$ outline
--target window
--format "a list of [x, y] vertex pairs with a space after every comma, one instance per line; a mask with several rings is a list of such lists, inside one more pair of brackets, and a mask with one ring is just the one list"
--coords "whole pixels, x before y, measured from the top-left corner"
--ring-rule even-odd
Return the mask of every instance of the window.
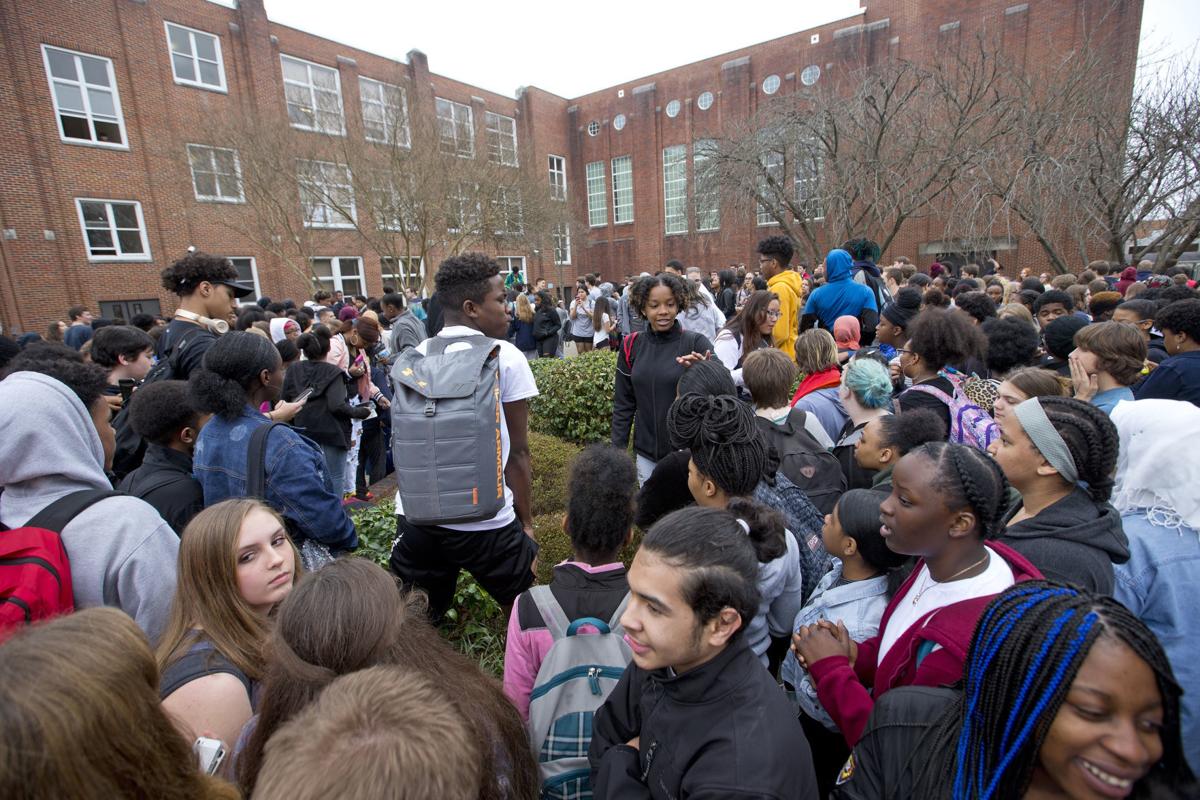
[[120, 201], [97, 199], [77, 199], [77, 207], [89, 261], [150, 261], [150, 255], [140, 202]]
[[497, 256], [496, 260], [500, 267], [502, 276], [506, 276], [515, 268], [522, 277], [524, 277], [525, 271], [525, 257], [521, 256]]
[[353, 228], [356, 217], [354, 194], [349, 167], [335, 163], [316, 161], [299, 161], [298, 168], [301, 201], [305, 226], [323, 228]]
[[594, 137], [598, 135], [600, 131], [600, 126], [598, 122], [593, 120], [588, 124], [587, 131], [589, 136]]
[[239, 203], [244, 201], [238, 154], [236, 150], [189, 143], [187, 149], [196, 199], [202, 201], [227, 202]]
[[473, 231], [479, 224], [480, 213], [479, 190], [478, 185], [463, 181], [458, 181], [455, 185], [449, 198], [447, 228], [449, 232], [460, 233], [465, 227], [468, 232]]
[[365, 281], [362, 270], [362, 263], [360, 257], [320, 257], [309, 259], [313, 274], [324, 289], [331, 291], [340, 291], [347, 295], [365, 294]]
[[554, 257], [554, 263], [558, 265], [571, 263], [571, 242], [569, 225], [561, 224], [555, 227], [553, 235]]
[[410, 147], [410, 133], [406, 102], [406, 93], [403, 88], [366, 78], [360, 76], [359, 84], [364, 131], [366, 140], [406, 147]]
[[818, 65], [809, 65], [800, 74], [801, 82], [806, 86], [813, 86], [819, 79], [822, 71]]
[[684, 144], [665, 148], [663, 154], [664, 212], [666, 234], [688, 233], [687, 197], [687, 148]]
[[61, 139], [69, 143], [87, 143], [99, 146], [128, 149], [118, 92], [111, 60], [106, 58], [84, 54], [43, 45], [42, 50]]
[[[393, 180], [387, 179], [381, 184], [370, 188], [373, 215], [377, 229], [388, 231], [403, 231], [414, 232], [416, 228], [415, 221], [412, 217], [410, 208]], [[405, 176], [402, 180], [407, 179], [412, 186], [412, 176]]]
[[176, 83], [224, 92], [226, 87], [219, 36], [168, 22], [164, 22], [170, 52], [173, 75]]
[[261, 288], [255, 260], [253, 257], [230, 257], [229, 260], [237, 270], [238, 274], [237, 280], [241, 282], [254, 287], [254, 298], [256, 299], [262, 296]]
[[630, 155], [615, 158], [611, 160], [613, 199], [613, 218], [614, 224], [628, 223], [633, 221], [633, 199], [632, 164]]
[[129, 320], [135, 315], [143, 313], [159, 316], [162, 312], [160, 303], [158, 299], [152, 298], [148, 299], [99, 301], [99, 316], [106, 319], [112, 319], [119, 318]]
[[820, 193], [823, 162], [823, 154], [817, 141], [810, 139], [801, 141], [796, 148], [795, 159], [795, 195], [796, 205], [802, 219], [819, 219], [825, 217]]
[[382, 278], [384, 283], [394, 285], [400, 291], [409, 288], [420, 293], [423, 288], [425, 279], [425, 266], [422, 258], [415, 256], [400, 256], [395, 258], [389, 257], [381, 257], [381, 264]]
[[567, 187], [565, 167], [565, 159], [559, 156], [548, 155], [549, 180], [551, 191], [551, 195], [553, 199], [566, 201], [567, 197]]
[[681, 107], [679, 100], [671, 100], [666, 107], [666, 115], [670, 118], [674, 118], [678, 116]]
[[[784, 179], [784, 157], [782, 152], [772, 151], [761, 157], [761, 164], [762, 172], [759, 177], [758, 188], [760, 196], [770, 199], [776, 198], [778, 189]], [[760, 201], [757, 208], [756, 224], [760, 226], [778, 224], [769, 205], [764, 204]]]
[[474, 135], [472, 110], [469, 106], [440, 98], [436, 98], [436, 109], [440, 141], [441, 152], [467, 158], [474, 158]]
[[492, 201], [495, 231], [499, 235], [510, 235], [519, 236], [523, 234], [523, 210], [519, 188], [501, 186], [496, 188], [496, 193]]
[[778, 91], [780, 84], [780, 79], [778, 75], [772, 74], [763, 80], [762, 85], [762, 91], [768, 95], [772, 95]]
[[485, 123], [488, 141], [489, 160], [493, 162], [508, 166], [518, 167], [516, 129], [515, 122], [513, 118], [490, 112], [485, 112]]
[[720, 184], [713, 160], [716, 153], [716, 141], [711, 139], [697, 141], [693, 147], [694, 191], [694, 198], [697, 230], [702, 231], [718, 230], [720, 226]]
[[618, 114], [613, 120], [613, 126], [614, 130], [619, 131], [623, 130], [626, 124], [626, 118], [624, 114]]
[[294, 128], [343, 136], [345, 131], [340, 89], [340, 79], [337, 70], [281, 54], [282, 69], [288, 116]]
[[607, 197], [605, 172], [603, 162], [591, 162], [586, 165], [586, 179], [588, 204], [589, 227], [599, 227], [607, 225]]
[[699, 110], [706, 111], [713, 105], [714, 99], [714, 95], [709, 91], [705, 91], [698, 96], [697, 101], [697, 106]]

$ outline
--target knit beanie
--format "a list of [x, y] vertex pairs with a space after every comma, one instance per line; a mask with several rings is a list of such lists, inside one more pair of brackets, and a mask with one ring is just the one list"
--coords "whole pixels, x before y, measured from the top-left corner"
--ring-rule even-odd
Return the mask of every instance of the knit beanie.
[[356, 319], [358, 315], [357, 309], [353, 306], [347, 305], [340, 310], [338, 314], [338, 319], [343, 322]]
[[1061, 360], [1066, 360], [1074, 348], [1074, 337], [1077, 332], [1091, 323], [1080, 317], [1072, 314], [1055, 319], [1044, 328], [1044, 338], [1046, 350], [1055, 357]]
[[882, 312], [883, 317], [893, 324], [902, 329], [906, 329], [910, 323], [921, 310], [922, 296], [920, 291], [912, 287], [902, 287], [893, 298], [893, 302], [887, 305]]

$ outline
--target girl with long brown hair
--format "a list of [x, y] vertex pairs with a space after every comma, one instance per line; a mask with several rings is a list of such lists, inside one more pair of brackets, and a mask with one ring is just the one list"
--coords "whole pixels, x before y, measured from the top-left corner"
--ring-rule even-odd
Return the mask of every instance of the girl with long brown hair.
[[736, 387], [743, 388], [742, 368], [745, 359], [753, 350], [773, 346], [771, 331], [781, 315], [781, 308], [778, 295], [769, 291], [755, 291], [749, 297], [736, 316], [731, 317], [717, 334], [713, 344], [714, 354], [729, 369]]
[[203, 733], [221, 739], [230, 750], [254, 710], [257, 683], [265, 670], [261, 650], [269, 628], [269, 618], [276, 605], [286, 597], [302, 570], [299, 555], [288, 537], [283, 520], [276, 512], [256, 499], [230, 499], [205, 509], [190, 522], [181, 537], [177, 590], [168, 624], [156, 654], [162, 673], [160, 692], [164, 706], [184, 735], [193, 738]]

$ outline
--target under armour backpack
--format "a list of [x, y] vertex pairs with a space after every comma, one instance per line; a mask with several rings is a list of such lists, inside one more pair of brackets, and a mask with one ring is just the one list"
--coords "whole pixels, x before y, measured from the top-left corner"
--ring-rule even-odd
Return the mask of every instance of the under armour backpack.
[[950, 395], [938, 388], [927, 384], [916, 384], [907, 391], [917, 391], [932, 395], [946, 404], [949, 410], [950, 422], [949, 442], [968, 445], [986, 451], [992, 442], [1000, 436], [999, 427], [992, 417], [969, 397], [964, 388], [964, 381], [961, 375], [944, 369], [939, 375], [949, 380], [953, 387], [953, 394]]
[[801, 409], [792, 408], [784, 424], [776, 424], [759, 416], [756, 421], [774, 448], [780, 460], [779, 470], [808, 495], [809, 499], [822, 515], [832, 513], [838, 499], [846, 490], [846, 480], [837, 458], [814, 438], [805, 427], [806, 412]]
[[[477, 335], [466, 337], [433, 337], [426, 342], [424, 355], [414, 346], [400, 355], [390, 373], [396, 390], [391, 405], [394, 468], [405, 519], [416, 525], [440, 525], [486, 520], [498, 514], [505, 506], [501, 418], [502, 405], [499, 372], [499, 344], [489, 337]], [[464, 343], [470, 346], [447, 352], [447, 346]]]
[[[533, 586], [529, 591], [554, 641], [538, 671], [530, 698], [528, 731], [537, 759], [542, 782], [541, 797], [557, 800], [589, 800], [592, 796], [588, 751], [591, 740], [593, 717], [621, 677], [633, 654], [624, 639], [620, 619], [628, 603], [627, 594], [608, 622], [586, 616], [570, 623], [548, 585]], [[593, 626], [599, 633], [579, 633], [583, 625]]]

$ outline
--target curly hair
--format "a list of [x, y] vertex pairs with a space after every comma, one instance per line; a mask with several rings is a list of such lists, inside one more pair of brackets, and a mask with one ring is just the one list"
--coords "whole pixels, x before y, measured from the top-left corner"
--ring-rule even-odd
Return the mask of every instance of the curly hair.
[[593, 444], [585, 449], [572, 463], [568, 479], [567, 528], [575, 555], [596, 564], [600, 558], [609, 558], [621, 548], [633, 525], [634, 497], [638, 487], [635, 464], [624, 451], [609, 445]]
[[768, 443], [758, 428], [754, 413], [747, 405], [730, 395], [704, 395], [691, 393], [682, 395], [673, 402], [668, 412], [667, 425], [672, 445], [677, 448], [691, 450], [691, 458], [699, 472], [709, 478], [731, 497], [750, 496], [766, 471]]
[[642, 277], [634, 281], [630, 289], [630, 303], [637, 312], [643, 316], [652, 290], [657, 287], [664, 286], [670, 290], [676, 302], [677, 307], [680, 312], [687, 308], [688, 300], [688, 291], [683, 279], [670, 273], [660, 273], [653, 276]]
[[997, 316], [996, 304], [985, 292], [972, 289], [962, 292], [955, 292], [955, 305], [960, 309], [978, 322], [982, 323]]
[[1196, 291], [1184, 285], [1177, 285], [1175, 286], [1169, 286], [1161, 290], [1158, 298], [1164, 305], [1180, 301], [1198, 299]]
[[1075, 302], [1071, 295], [1066, 292], [1055, 289], [1052, 289], [1040, 295], [1033, 305], [1033, 312], [1035, 316], [1046, 306], [1056, 304], [1062, 305], [1067, 312], [1072, 312], [1075, 308]]
[[66, 385], [89, 410], [108, 386], [108, 372], [97, 364], [85, 362], [79, 353], [64, 345], [45, 342], [29, 346], [9, 362], [4, 377], [17, 372], [33, 372], [45, 375]]
[[901, 457], [924, 444], [946, 440], [948, 433], [945, 420], [937, 414], [927, 409], [918, 409], [895, 415], [887, 415], [879, 418], [879, 429], [883, 443], [895, 449]]
[[477, 252], [467, 252], [446, 259], [439, 265], [435, 278], [435, 287], [443, 309], [460, 312], [464, 303], [469, 300], [479, 302], [487, 294], [490, 280], [501, 273], [497, 262], [485, 254]]
[[130, 399], [129, 420], [132, 430], [147, 441], [166, 446], [185, 427], [196, 425], [199, 415], [192, 405], [187, 382], [179, 380], [167, 380], [148, 384], [138, 389]]
[[1106, 502], [1111, 495], [1114, 484], [1113, 475], [1117, 464], [1119, 435], [1116, 428], [1106, 412], [1089, 403], [1066, 397], [1042, 397], [1037, 399], [1047, 417], [1067, 446], [1079, 474], [1079, 479], [1086, 484], [1089, 495], [1095, 503]]
[[996, 538], [1002, 531], [1005, 514], [1008, 483], [1002, 471], [995, 461], [982, 451], [969, 446], [939, 441], [922, 445], [913, 451], [931, 460], [936, 468], [938, 475], [933, 488], [943, 495], [946, 507], [952, 510], [967, 508], [971, 510], [984, 539]]
[[961, 315], [944, 309], [927, 308], [914, 321], [909, 329], [907, 348], [919, 356], [930, 369], [939, 370], [947, 366], [962, 368], [969, 359], [982, 357], [988, 344], [982, 331]]
[[230, 281], [237, 280], [238, 276], [237, 270], [227, 258], [208, 254], [196, 250], [178, 260], [161, 272], [162, 285], [169, 291], [180, 296], [189, 296], [195, 291], [202, 282]]
[[787, 236], [775, 235], [760, 240], [756, 248], [757, 253], [774, 259], [785, 267], [791, 262], [794, 254], [794, 247], [791, 239]]
[[1200, 343], [1200, 299], [1188, 299], [1174, 302], [1160, 309], [1155, 315], [1155, 324], [1161, 330], [1185, 334], [1194, 342]]
[[1031, 323], [1013, 316], [1009, 316], [989, 320], [983, 324], [982, 329], [987, 341], [986, 364], [992, 377], [1000, 377], [1017, 368], [1030, 364], [1037, 354], [1039, 339], [1037, 330]]

